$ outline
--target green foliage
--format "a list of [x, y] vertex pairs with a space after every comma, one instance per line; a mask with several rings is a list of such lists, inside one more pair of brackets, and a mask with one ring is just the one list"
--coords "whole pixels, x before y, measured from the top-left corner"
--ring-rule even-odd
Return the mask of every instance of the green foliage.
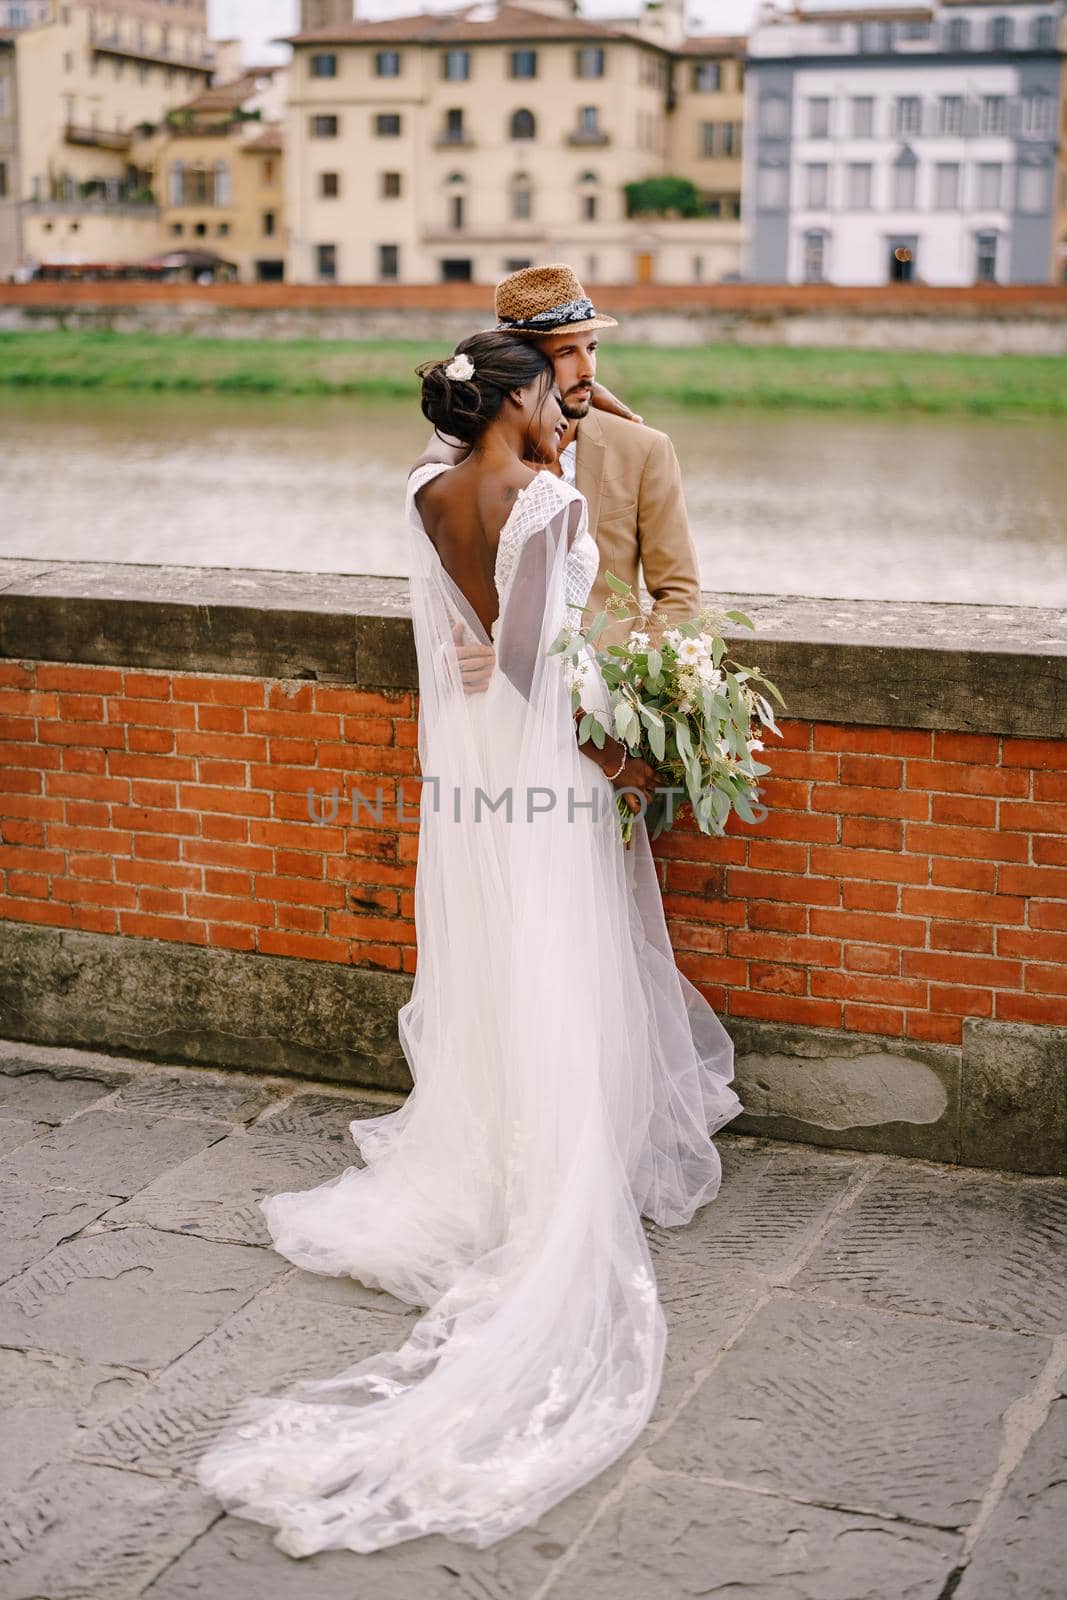
[[704, 209], [699, 190], [690, 179], [672, 176], [654, 176], [624, 186], [628, 216], [674, 214], [689, 218], [703, 216]]

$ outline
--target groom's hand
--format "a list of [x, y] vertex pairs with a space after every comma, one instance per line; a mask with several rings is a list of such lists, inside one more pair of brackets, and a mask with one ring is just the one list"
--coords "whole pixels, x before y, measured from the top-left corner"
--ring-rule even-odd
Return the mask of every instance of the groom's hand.
[[463, 622], [457, 622], [452, 630], [464, 693], [469, 694], [484, 692], [487, 688], [496, 663], [496, 653], [494, 647], [478, 643], [468, 644], [461, 643], [465, 630]]

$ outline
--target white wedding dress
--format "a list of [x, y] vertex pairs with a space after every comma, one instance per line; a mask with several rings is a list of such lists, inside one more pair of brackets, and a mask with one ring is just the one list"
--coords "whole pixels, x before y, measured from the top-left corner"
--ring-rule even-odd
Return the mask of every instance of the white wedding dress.
[[[641, 1219], [681, 1225], [718, 1190], [721, 1163], [708, 1135], [737, 1114], [730, 1040], [712, 1009], [675, 966], [644, 822], [626, 851], [613, 816], [614, 788], [578, 747], [560, 657], [546, 652], [565, 622], [577, 622], [599, 565], [582, 495], [546, 470], [523, 489], [501, 534], [495, 564], [500, 613], [492, 631], [498, 661], [487, 692], [464, 694], [452, 634], [457, 621], [484, 644], [485, 627], [444, 568], [415, 508], [415, 494], [442, 466], [413, 473], [407, 492], [411, 593], [420, 685], [419, 748], [423, 780], [416, 889], [417, 975], [397, 1025], [415, 1087], [400, 1110], [350, 1124], [363, 1161], [318, 1188], [262, 1201], [276, 1250], [306, 1270], [353, 1277], [427, 1309], [402, 1346], [279, 1397], [248, 1400], [200, 1463], [199, 1482], [233, 1513], [276, 1527], [275, 1543], [296, 1557], [335, 1547], [365, 1552], [431, 1532], [483, 1547], [530, 1523], [617, 1458], [644, 1428], [659, 1387], [666, 1333]], [[582, 704], [607, 708], [607, 691], [595, 667]]]

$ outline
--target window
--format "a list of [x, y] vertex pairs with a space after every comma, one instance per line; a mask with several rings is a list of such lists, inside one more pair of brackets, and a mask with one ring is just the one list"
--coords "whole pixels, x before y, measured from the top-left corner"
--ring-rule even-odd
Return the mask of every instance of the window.
[[704, 275], [704, 261], [702, 256], [698, 255], [693, 255], [691, 263], [691, 274], [693, 283], [702, 283]]
[[741, 125], [730, 122], [706, 122], [701, 124], [699, 154], [705, 157], [732, 157], [740, 154], [741, 132]]
[[335, 281], [337, 276], [337, 245], [332, 244], [319, 244], [315, 247], [316, 263], [316, 273], [320, 281]]
[[334, 138], [338, 136], [339, 130], [339, 119], [337, 115], [331, 114], [315, 114], [310, 119], [310, 136], [314, 138]]
[[976, 235], [975, 270], [976, 282], [996, 282], [997, 234], [992, 232], [983, 232]]
[[194, 234], [198, 237], [204, 237], [207, 233], [207, 224], [204, 222], [196, 222], [194, 229]]
[[445, 124], [442, 136], [443, 143], [460, 144], [465, 143], [467, 138], [464, 123], [464, 114], [462, 108], [451, 108], [446, 110], [445, 117]]
[[917, 163], [914, 157], [908, 159], [903, 157], [895, 162], [892, 170], [893, 190], [892, 204], [895, 208], [910, 210], [915, 208], [917, 192]]
[[320, 173], [319, 193], [321, 198], [337, 198], [340, 194], [340, 175], [333, 171]]
[[959, 51], [968, 49], [970, 41], [970, 23], [964, 19], [953, 19], [948, 23], [945, 33], [947, 49]]
[[1022, 105], [1022, 126], [1025, 134], [1047, 137], [1051, 135], [1053, 124], [1053, 100], [1051, 94], [1040, 91], [1025, 96]]
[[892, 39], [890, 24], [885, 23], [862, 23], [860, 27], [860, 49], [865, 53], [886, 53], [891, 49]]
[[959, 95], [943, 95], [940, 100], [939, 119], [940, 133], [950, 135], [958, 135], [962, 133], [964, 121], [964, 104], [963, 97]]
[[395, 78], [400, 76], [401, 66], [401, 57], [398, 51], [387, 50], [375, 53], [375, 75], [381, 77]]
[[537, 75], [537, 51], [530, 49], [521, 49], [510, 52], [509, 71], [512, 79], [534, 79]]
[[1011, 48], [1013, 41], [1013, 24], [1010, 18], [1001, 16], [995, 18], [990, 22], [988, 32], [989, 45], [992, 50], [1005, 50]]
[[873, 169], [871, 163], [849, 163], [847, 170], [847, 204], [849, 209], [854, 211], [869, 210], [872, 204], [872, 191]]
[[605, 74], [605, 52], [603, 48], [597, 47], [583, 47], [575, 50], [575, 76], [582, 78], [602, 78]]
[[960, 167], [958, 163], [938, 163], [935, 168], [934, 207], [940, 211], [955, 210], [959, 208], [960, 192]]
[[598, 108], [590, 106], [580, 107], [579, 118], [579, 130], [581, 134], [588, 136], [597, 136], [600, 132], [598, 120]]
[[401, 133], [401, 115], [393, 113], [378, 113], [375, 118], [375, 132], [378, 137], [398, 137]]
[[386, 198], [396, 198], [401, 196], [402, 188], [401, 173], [389, 171], [381, 173], [381, 197]]
[[1007, 132], [1007, 118], [1008, 104], [1006, 95], [983, 95], [982, 104], [982, 132], [989, 134], [1000, 134]]
[[598, 212], [598, 196], [592, 193], [581, 195], [581, 211], [582, 219], [586, 221], [596, 221]]
[[276, 173], [276, 165], [273, 158], [267, 158], [261, 164], [261, 186], [273, 187], [275, 183]]
[[919, 96], [897, 96], [894, 111], [894, 131], [899, 135], [918, 134], [921, 128], [921, 101]]
[[1048, 206], [1048, 180], [1050, 168], [1043, 165], [1025, 164], [1018, 167], [1017, 182], [1016, 209], [1022, 214], [1035, 215], [1044, 213]]
[[170, 224], [170, 231], [172, 235], [179, 237], [183, 235], [184, 231], [184, 224], [180, 222]]
[[396, 280], [399, 276], [399, 246], [395, 244], [379, 244], [378, 249], [378, 279], [383, 280]]
[[808, 105], [808, 124], [807, 131], [810, 138], [825, 138], [829, 136], [830, 126], [830, 102], [828, 98], [809, 98]]
[[527, 269], [534, 264], [530, 258], [505, 258], [503, 265], [503, 270], [506, 275], [518, 271]]
[[536, 121], [532, 112], [527, 109], [521, 109], [514, 112], [510, 120], [510, 138], [514, 140], [533, 140], [536, 136]]
[[1002, 165], [998, 163], [980, 163], [977, 170], [977, 191], [976, 202], [979, 207], [987, 209], [999, 208], [1002, 183]]
[[470, 77], [470, 52], [465, 50], [447, 50], [441, 56], [442, 77], [449, 81], [467, 81]]
[[6, 161], [0, 161], [0, 198], [7, 198], [9, 190], [8, 171], [8, 166]]
[[805, 234], [804, 239], [803, 275], [805, 282], [820, 283], [825, 281], [826, 251], [827, 235], [823, 232], [816, 229]]
[[472, 264], [469, 258], [445, 258], [440, 261], [441, 282], [472, 282]]
[[786, 99], [779, 95], [770, 95], [760, 101], [760, 131], [763, 136], [770, 138], [784, 138], [789, 132], [789, 107]]
[[511, 219], [517, 221], [529, 221], [532, 216], [532, 190], [529, 178], [526, 174], [518, 174], [513, 178], [511, 186]]
[[825, 208], [829, 202], [829, 166], [825, 163], [812, 163], [806, 167], [806, 204], [811, 208]]
[[854, 97], [851, 103], [851, 132], [853, 138], [869, 138], [873, 136], [874, 130], [874, 98], [869, 96]]
[[597, 255], [593, 254], [588, 254], [585, 259], [585, 278], [587, 282], [596, 282], [599, 276], [599, 263]]
[[1035, 49], [1053, 49], [1055, 38], [1055, 29], [1054, 18], [1047, 16], [1043, 16], [1034, 19], [1031, 24], [1030, 37], [1031, 47]]
[[931, 38], [932, 26], [928, 21], [903, 22], [899, 27], [898, 35], [900, 39], [910, 41], [923, 41]]
[[763, 165], [758, 170], [757, 196], [760, 209], [770, 211], [783, 209], [786, 204], [788, 192], [788, 169], [784, 166]]
[[716, 92], [720, 90], [722, 85], [722, 73], [721, 64], [717, 62], [699, 62], [693, 68], [692, 88], [698, 92]]
[[449, 218], [451, 227], [455, 229], [462, 229], [465, 222], [465, 196], [461, 194], [454, 194], [448, 197], [449, 205]]
[[221, 222], [217, 225], [216, 232], [217, 236], [224, 237], [229, 235], [231, 230], [229, 222]]
[[272, 211], [265, 211], [262, 215], [262, 232], [264, 236], [270, 237], [274, 236], [276, 229], [276, 214]]
[[310, 73], [313, 78], [336, 78], [338, 74], [338, 59], [335, 53], [313, 53], [310, 58]]

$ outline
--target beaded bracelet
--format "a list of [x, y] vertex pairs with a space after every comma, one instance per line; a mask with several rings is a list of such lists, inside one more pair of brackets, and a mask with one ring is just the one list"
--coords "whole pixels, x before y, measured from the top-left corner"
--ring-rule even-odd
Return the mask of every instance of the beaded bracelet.
[[607, 775], [611, 782], [620, 775], [625, 765], [629, 755], [628, 749], [624, 744], [622, 747], [622, 757], [618, 768], [614, 774]]

